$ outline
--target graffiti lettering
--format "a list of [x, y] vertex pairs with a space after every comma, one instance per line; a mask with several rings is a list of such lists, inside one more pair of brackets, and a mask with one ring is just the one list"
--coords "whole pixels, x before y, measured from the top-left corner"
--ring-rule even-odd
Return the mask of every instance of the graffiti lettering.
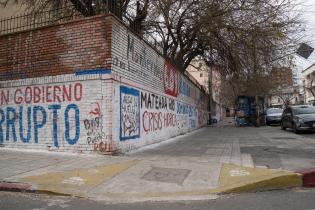
[[154, 109], [158, 110], [161, 109], [167, 109], [167, 101], [166, 97], [153, 94], [154, 93], [149, 93], [141, 92], [141, 108]]
[[126, 63], [120, 60], [119, 59], [119, 58], [115, 56], [113, 59], [113, 65], [116, 66], [117, 66], [123, 69], [126, 69]]
[[177, 123], [176, 120], [176, 115], [172, 113], [165, 113], [164, 116], [164, 127], [175, 127]]
[[189, 84], [182, 78], [180, 78], [179, 81], [179, 93], [188, 97], [191, 97], [191, 88]]
[[161, 130], [164, 128], [171, 127], [175, 127], [177, 124], [176, 119], [176, 115], [172, 113], [152, 112], [145, 111], [142, 116], [143, 128], [145, 132], [152, 132], [156, 131]]
[[175, 111], [175, 100], [171, 98], [169, 98], [169, 104], [168, 102], [169, 106], [169, 110], [174, 111]]
[[114, 145], [112, 141], [108, 141], [104, 142], [102, 141], [103, 142], [95, 143], [94, 144], [93, 143], [94, 151], [101, 151], [99, 152], [105, 153], [114, 151]]
[[88, 120], [90, 119], [85, 119], [84, 122], [85, 129], [88, 131], [87, 134], [88, 136], [93, 135], [100, 129], [100, 118], [98, 117], [93, 118], [95, 119]]
[[188, 114], [190, 118], [191, 117], [194, 115], [194, 108], [191, 106], [186, 104], [180, 103], [182, 102], [177, 102], [177, 114]]
[[52, 85], [54, 86], [49, 85], [43, 86], [30, 86], [23, 88], [18, 88], [11, 92], [8, 90], [0, 90], [0, 105], [8, 105], [12, 101], [15, 105], [27, 104], [50, 103], [70, 102], [74, 101], [76, 102], [81, 101], [83, 94], [83, 87], [81, 83], [74, 83], [76, 84], [60, 85]]
[[4, 91], [6, 90], [1, 90], [0, 93], [0, 105], [8, 105], [9, 101], [9, 90]]
[[[11, 107], [6, 107], [6, 109], [0, 108], [0, 143], [4, 142], [4, 136], [7, 142], [13, 139], [13, 142], [17, 142], [19, 136], [19, 140], [24, 143], [30, 143], [31, 138], [31, 134], [33, 134], [34, 143], [38, 144], [39, 140], [39, 133], [44, 131], [48, 125], [47, 121], [48, 111], [50, 110], [53, 117], [53, 122], [49, 123], [53, 127], [49, 129], [53, 131], [53, 137], [54, 145], [58, 148], [58, 129], [61, 129], [57, 121], [58, 115], [58, 111], [61, 110], [61, 105], [57, 104], [53, 104], [48, 107], [48, 110], [47, 110], [42, 106], [27, 107], [27, 113], [25, 117], [24, 106], [20, 106], [18, 109]], [[66, 106], [64, 113], [65, 124], [65, 128], [61, 130], [65, 131], [65, 137], [67, 142], [72, 145], [77, 143], [80, 135], [80, 113], [77, 104], [70, 104]], [[73, 122], [72, 116], [70, 120], [70, 112], [74, 118], [75, 126], [74, 137], [71, 137], [70, 132], [70, 123]], [[19, 135], [17, 135], [17, 131], [16, 129], [19, 125]], [[27, 131], [25, 137], [24, 131]], [[6, 129], [3, 128], [5, 124]], [[25, 125], [27, 129], [24, 128]], [[23, 122], [27, 122], [26, 124]]]
[[143, 48], [141, 50], [137, 51], [137, 49], [139, 48], [135, 47], [135, 39], [131, 36], [133, 35], [128, 34], [128, 58], [130, 57], [132, 61], [140, 65], [148, 71], [143, 70], [139, 72], [135, 72], [139, 74], [140, 74], [150, 71], [148, 72], [152, 72], [154, 76], [158, 77], [161, 81], [162, 79], [162, 75], [163, 69], [156, 63], [157, 58], [155, 59], [151, 59], [152, 54], [151, 53], [149, 57], [147, 54], [146, 49], [142, 44]]
[[143, 114], [142, 118], [143, 124], [143, 128], [145, 132], [153, 131], [162, 130], [163, 125], [162, 124], [162, 113], [160, 112], [151, 112], [145, 111]]

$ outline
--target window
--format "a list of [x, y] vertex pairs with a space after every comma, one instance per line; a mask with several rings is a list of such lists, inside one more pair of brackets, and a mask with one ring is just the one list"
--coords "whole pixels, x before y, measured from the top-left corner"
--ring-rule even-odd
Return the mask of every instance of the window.
[[203, 73], [200, 73], [200, 77], [203, 77]]

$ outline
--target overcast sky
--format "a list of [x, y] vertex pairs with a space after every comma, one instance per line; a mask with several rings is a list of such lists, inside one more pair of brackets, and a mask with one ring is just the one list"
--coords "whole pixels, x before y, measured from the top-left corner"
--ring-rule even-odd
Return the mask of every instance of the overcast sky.
[[[307, 44], [310, 44], [314, 49], [315, 47], [315, 0], [300, 0], [302, 4], [302, 18], [305, 22], [306, 25], [305, 30], [307, 37], [306, 35], [306, 40], [311, 42]], [[306, 60], [305, 59], [298, 56], [297, 57], [297, 68], [300, 72], [308, 67], [314, 63], [315, 63], [315, 50], [310, 57]]]

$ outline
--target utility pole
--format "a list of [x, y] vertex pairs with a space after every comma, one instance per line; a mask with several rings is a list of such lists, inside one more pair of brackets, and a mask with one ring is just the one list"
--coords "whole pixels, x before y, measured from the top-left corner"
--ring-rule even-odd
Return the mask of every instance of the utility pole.
[[211, 114], [212, 110], [212, 65], [209, 66], [208, 78], [208, 82], [209, 98], [209, 103], [208, 107], [209, 111], [209, 123], [211, 126], [212, 122], [212, 112]]

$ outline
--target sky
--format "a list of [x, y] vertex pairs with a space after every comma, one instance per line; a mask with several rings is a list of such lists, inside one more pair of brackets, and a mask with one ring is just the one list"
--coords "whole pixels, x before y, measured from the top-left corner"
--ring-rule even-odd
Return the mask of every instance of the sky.
[[[300, 0], [302, 9], [301, 8], [302, 17], [301, 17], [304, 22], [305, 20], [305, 35], [306, 33], [305, 39], [310, 42], [306, 43], [308, 44], [314, 48], [315, 48], [315, 0]], [[298, 56], [296, 56], [297, 63], [296, 71], [297, 69], [299, 73], [305, 69], [311, 65], [315, 63], [315, 51], [314, 51], [311, 56], [307, 59], [302, 58]]]

